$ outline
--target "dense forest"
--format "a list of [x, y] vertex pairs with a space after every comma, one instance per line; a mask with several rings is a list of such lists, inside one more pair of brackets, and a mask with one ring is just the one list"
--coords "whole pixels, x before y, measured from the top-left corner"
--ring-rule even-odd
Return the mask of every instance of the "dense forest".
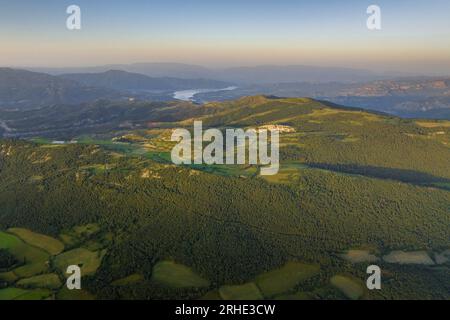
[[[450, 133], [445, 124], [421, 125], [412, 120], [404, 120], [354, 109], [333, 108], [309, 99], [278, 99], [267, 97], [251, 97], [232, 102], [205, 105], [203, 110], [195, 111], [207, 126], [247, 126], [277, 123], [296, 128], [294, 133], [282, 135], [281, 170], [272, 180], [256, 175], [246, 175], [247, 167], [234, 174], [221, 174], [185, 166], [175, 166], [168, 162], [123, 148], [124, 144], [80, 143], [57, 145], [42, 141], [4, 140], [0, 141], [0, 231], [17, 226], [57, 238], [78, 226], [96, 224], [99, 230], [76, 245], [84, 246], [94, 241], [107, 250], [98, 271], [84, 279], [88, 291], [98, 298], [198, 298], [225, 284], [242, 284], [291, 260], [320, 265], [320, 273], [294, 289], [309, 293], [311, 298], [342, 298], [341, 294], [329, 285], [329, 278], [336, 274], [345, 274], [364, 280], [366, 264], [351, 264], [338, 257], [339, 253], [356, 248], [366, 248], [381, 257], [394, 250], [423, 250], [433, 257], [450, 248]], [[379, 260], [387, 279], [381, 291], [368, 292], [366, 298], [378, 299], [428, 298], [449, 299], [450, 270], [448, 262], [437, 266], [395, 264]], [[190, 267], [211, 283], [207, 287], [187, 288], [166, 287], [152, 281], [155, 265], [163, 260], [172, 260]], [[162, 137], [141, 129], [131, 133], [142, 138], [129, 143], [129, 147], [156, 144]], [[142, 274], [142, 280], [128, 285], [111, 285], [115, 281], [133, 274]], [[0, 250], [0, 269], [19, 263], [4, 250]], [[189, 127], [193, 119], [186, 114], [180, 126]]]

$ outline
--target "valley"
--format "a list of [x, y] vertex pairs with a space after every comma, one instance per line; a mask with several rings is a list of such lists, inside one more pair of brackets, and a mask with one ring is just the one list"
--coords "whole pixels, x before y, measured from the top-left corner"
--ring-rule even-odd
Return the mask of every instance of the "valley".
[[202, 93], [218, 92], [225, 91], [231, 91], [237, 89], [237, 87], [233, 86], [221, 89], [201, 89], [187, 90], [177, 91], [173, 93], [173, 98], [178, 100], [189, 101], [195, 101], [195, 95]]
[[[450, 223], [450, 126], [448, 121], [404, 119], [354, 108], [341, 107], [308, 98], [279, 98], [271, 96], [252, 96], [230, 101], [195, 104], [187, 102], [103, 102], [58, 112], [15, 113], [2, 112], [1, 116], [16, 132], [29, 133], [19, 140], [3, 138], [0, 144], [0, 238], [0, 299], [74, 299], [94, 299], [448, 299], [450, 274], [449, 243]], [[171, 133], [174, 128], [192, 128], [193, 121], [201, 119], [205, 126], [219, 128], [276, 125], [290, 129], [280, 134], [280, 170], [275, 176], [260, 176], [258, 165], [173, 165], [170, 160]], [[83, 265], [82, 292], [64, 290], [64, 266], [81, 261]], [[383, 291], [370, 291], [365, 288], [366, 266], [375, 261], [383, 270]], [[69, 124], [88, 118], [92, 127], [82, 124], [74, 130]]]
[[[324, 312], [363, 315], [345, 306], [349, 303], [366, 304], [381, 300], [450, 300], [450, 46], [449, 1], [284, 1], [108, 1], [25, 1], [2, 1], [0, 60], [0, 306], [11, 304], [12, 315], [24, 311], [60, 315], [54, 308], [64, 300], [92, 300], [88, 304], [101, 304], [98, 317], [105, 318], [105, 312], [129, 314], [139, 306], [153, 318], [213, 318], [220, 315], [257, 315], [286, 320], [310, 307], [313, 315]], [[41, 300], [30, 308], [18, 308], [13, 300]], [[400, 310], [415, 313], [414, 306]]]

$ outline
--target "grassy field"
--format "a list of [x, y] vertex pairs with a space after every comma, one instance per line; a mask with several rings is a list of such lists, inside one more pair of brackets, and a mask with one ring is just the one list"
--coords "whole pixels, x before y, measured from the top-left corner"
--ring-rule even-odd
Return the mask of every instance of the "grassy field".
[[256, 166], [242, 165], [201, 165], [193, 164], [186, 166], [195, 170], [218, 175], [222, 176], [226, 176], [243, 177], [247, 178], [255, 176], [258, 172], [258, 168]]
[[33, 246], [27, 244], [20, 239], [16, 236], [5, 232], [0, 232], [0, 248], [6, 249], [20, 261], [25, 264], [13, 270], [14, 274], [20, 277], [30, 277], [41, 272], [45, 272], [48, 268], [49, 254], [46, 252]]
[[197, 274], [190, 268], [186, 266], [176, 263], [172, 261], [160, 261], [154, 266], [151, 279], [157, 283], [170, 287], [175, 288], [198, 287], [205, 287], [209, 286], [209, 281], [201, 277]]
[[331, 278], [330, 283], [349, 299], [354, 300], [360, 299], [364, 294], [364, 288], [362, 284], [358, 280], [345, 276], [340, 275], [336, 275]]
[[23, 295], [28, 292], [27, 290], [18, 288], [7, 288], [3, 289], [0, 289], [0, 300], [12, 300], [20, 296], [21, 295]]
[[3, 249], [8, 249], [10, 250], [14, 248], [18, 247], [22, 245], [22, 241], [18, 238], [17, 237], [7, 233], [3, 232], [0, 231], [0, 248]]
[[450, 128], [450, 121], [440, 120], [442, 121], [416, 121], [416, 125], [417, 124], [422, 127], [429, 128]]
[[265, 297], [269, 298], [279, 294], [285, 293], [294, 288], [301, 282], [317, 275], [320, 269], [318, 265], [311, 265], [298, 262], [288, 262], [282, 267], [262, 274], [256, 277], [255, 282]]
[[293, 183], [298, 180], [300, 173], [299, 169], [297, 168], [290, 167], [283, 165], [279, 170], [277, 174], [275, 175], [266, 176], [262, 176], [262, 178], [271, 183], [277, 183], [288, 184]]
[[15, 285], [21, 287], [26, 288], [38, 288], [55, 289], [60, 288], [62, 284], [57, 274], [51, 273], [53, 274], [45, 274], [19, 280]]
[[220, 287], [219, 292], [221, 298], [225, 300], [262, 300], [263, 296], [257, 286], [252, 282], [240, 285], [229, 285]]
[[47, 299], [51, 298], [52, 294], [53, 294], [51, 290], [45, 289], [33, 289], [35, 290], [30, 290], [23, 294], [15, 298], [15, 300], [40, 300]]
[[[0, 273], [0, 280], [8, 283], [9, 287], [0, 290], [0, 299], [10, 300], [14, 299], [33, 300], [52, 298], [54, 293], [64, 284], [57, 273], [46, 273], [54, 265], [65, 277], [66, 267], [73, 264], [80, 265], [83, 275], [95, 274], [106, 251], [91, 251], [85, 248], [77, 248], [61, 253], [64, 249], [63, 243], [56, 239], [21, 228], [11, 228], [6, 232], [0, 232], [0, 248], [8, 251], [22, 264], [14, 269]], [[103, 245], [94, 241], [91, 237], [97, 236], [100, 229], [97, 224], [88, 224], [74, 227], [68, 231], [78, 244], [82, 243], [92, 246], [103, 247]], [[94, 299], [92, 295], [85, 291], [75, 292], [62, 289], [57, 294], [57, 299]], [[134, 283], [142, 280], [142, 276], [136, 278], [132, 276], [121, 280], [123, 282]], [[101, 234], [95, 239], [102, 242], [105, 235]]]
[[10, 271], [6, 272], [4, 272], [0, 273], [0, 280], [3, 281], [10, 283], [11, 283], [17, 280], [18, 278], [18, 277], [14, 272]]
[[11, 228], [7, 231], [16, 235], [25, 242], [29, 244], [37, 247], [42, 249], [46, 251], [52, 255], [56, 255], [64, 250], [64, 244], [60, 241], [54, 238], [48, 236], [33, 232], [30, 230], [22, 228]]
[[97, 270], [100, 265], [104, 252], [95, 252], [82, 248], [77, 248], [72, 250], [65, 252], [55, 257], [54, 262], [55, 266], [59, 269], [61, 273], [67, 276], [66, 271], [68, 266], [72, 265], [76, 265], [81, 266], [81, 274], [86, 275], [94, 274]]
[[17, 288], [8, 288], [4, 289], [0, 289], [0, 300], [41, 300], [50, 297], [52, 294], [51, 290], [41, 289], [28, 290]]
[[392, 251], [387, 255], [383, 256], [383, 260], [389, 263], [408, 264], [417, 264], [430, 265], [434, 265], [433, 261], [430, 257], [427, 252], [423, 251], [406, 252], [404, 251]]
[[379, 260], [380, 259], [376, 256], [372, 254], [367, 250], [359, 250], [355, 249], [353, 250], [349, 250], [345, 253], [338, 255], [342, 258], [352, 263], [353, 263], [374, 262]]

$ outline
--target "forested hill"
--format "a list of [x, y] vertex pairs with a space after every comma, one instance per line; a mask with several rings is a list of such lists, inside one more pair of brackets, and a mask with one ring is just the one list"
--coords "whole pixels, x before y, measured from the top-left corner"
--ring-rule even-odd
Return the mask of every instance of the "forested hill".
[[61, 103], [66, 104], [77, 104], [102, 98], [116, 99], [122, 96], [114, 90], [103, 88], [99, 88], [92, 86], [84, 86], [77, 82], [70, 80], [42, 73], [33, 72], [25, 70], [6, 68], [0, 68], [0, 109], [35, 108]]
[[[0, 284], [9, 288], [21, 288], [38, 274], [60, 274], [64, 261], [87, 262], [88, 276], [83, 279], [83, 289], [90, 298], [215, 298], [230, 299], [243, 297], [250, 292], [251, 298], [366, 299], [409, 299], [426, 298], [449, 299], [450, 253], [450, 123], [445, 121], [405, 120], [355, 109], [337, 108], [308, 98], [281, 98], [258, 96], [221, 103], [211, 103], [204, 105], [127, 103], [126, 108], [116, 104], [112, 109], [139, 128], [119, 128], [118, 123], [101, 117], [95, 120], [105, 125], [99, 131], [85, 133], [82, 126], [62, 143], [35, 136], [29, 140], [0, 140], [0, 238], [0, 249], [6, 247], [7, 252], [1, 252]], [[174, 166], [170, 160], [172, 128], [191, 128], [193, 121], [202, 119], [206, 127], [248, 127], [277, 124], [290, 129], [281, 133], [281, 165], [277, 176], [259, 176], [257, 166]], [[18, 240], [10, 237], [29, 235], [31, 231], [47, 235], [64, 244], [56, 252], [38, 255]], [[383, 269], [383, 291], [365, 290], [366, 266], [375, 262]], [[63, 298], [68, 296], [56, 283], [46, 294]], [[55, 122], [58, 126], [75, 116], [69, 114]], [[44, 117], [39, 125], [53, 126]], [[23, 265], [24, 256], [32, 259]]]
[[119, 90], [129, 90], [133, 91], [148, 90], [161, 90], [168, 91], [192, 89], [224, 88], [230, 86], [232, 83], [205, 79], [183, 79], [168, 77], [151, 77], [141, 74], [128, 72], [117, 70], [109, 70], [102, 73], [80, 73], [64, 74], [59, 77], [69, 79], [88, 86], [94, 87], [101, 87]]

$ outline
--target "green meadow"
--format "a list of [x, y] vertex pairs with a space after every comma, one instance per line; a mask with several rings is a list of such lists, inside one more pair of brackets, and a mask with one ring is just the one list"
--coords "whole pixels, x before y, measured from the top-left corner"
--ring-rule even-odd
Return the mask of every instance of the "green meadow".
[[311, 265], [298, 262], [287, 262], [285, 265], [278, 269], [272, 270], [257, 276], [255, 280], [256, 285], [261, 289], [261, 291], [266, 298], [271, 298], [278, 294], [286, 293], [296, 287], [299, 283], [308, 279], [318, 274], [320, 269], [319, 265]]
[[[16, 258], [19, 264], [0, 273], [0, 281], [6, 288], [0, 289], [0, 300], [36, 300], [52, 298], [65, 299], [69, 298], [80, 299], [91, 299], [92, 295], [85, 291], [76, 293], [71, 291], [67, 292], [64, 286], [66, 274], [66, 270], [69, 265], [80, 265], [83, 275], [95, 274], [106, 251], [91, 251], [85, 248], [77, 248], [66, 251], [63, 243], [58, 239], [23, 228], [11, 228], [6, 231], [0, 231], [0, 249], [5, 250]], [[88, 240], [85, 240], [99, 231], [98, 227], [94, 224], [76, 226], [71, 232], [78, 237], [76, 244], [82, 244]]]
[[208, 287], [210, 282], [197, 274], [190, 268], [186, 266], [176, 263], [172, 261], [159, 261], [153, 268], [152, 276], [152, 280], [157, 283], [170, 287], [174, 288], [197, 287]]
[[27, 229], [21, 228], [11, 228], [7, 231], [16, 235], [21, 239], [27, 243], [33, 245], [46, 251], [52, 255], [56, 255], [64, 250], [64, 244], [58, 240], [51, 237], [36, 233], [33, 232]]

